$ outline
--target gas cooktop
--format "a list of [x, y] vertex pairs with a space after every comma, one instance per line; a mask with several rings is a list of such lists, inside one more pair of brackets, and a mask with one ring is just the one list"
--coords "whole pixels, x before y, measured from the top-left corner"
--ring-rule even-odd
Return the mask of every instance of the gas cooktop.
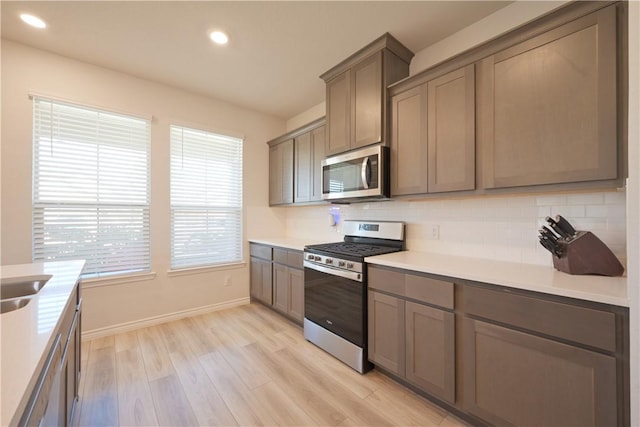
[[313, 245], [306, 246], [306, 251], [344, 256], [355, 256], [364, 258], [365, 257], [378, 255], [400, 251], [402, 249], [397, 247], [384, 246], [362, 243], [338, 242], [334, 243]]

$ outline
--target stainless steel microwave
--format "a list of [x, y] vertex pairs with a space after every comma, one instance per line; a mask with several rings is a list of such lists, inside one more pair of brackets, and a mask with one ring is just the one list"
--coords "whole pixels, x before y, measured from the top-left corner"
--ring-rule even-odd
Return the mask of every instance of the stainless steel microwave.
[[330, 157], [322, 161], [322, 196], [325, 200], [345, 203], [363, 201], [374, 199], [385, 199], [389, 197], [389, 148], [381, 145], [373, 146]]

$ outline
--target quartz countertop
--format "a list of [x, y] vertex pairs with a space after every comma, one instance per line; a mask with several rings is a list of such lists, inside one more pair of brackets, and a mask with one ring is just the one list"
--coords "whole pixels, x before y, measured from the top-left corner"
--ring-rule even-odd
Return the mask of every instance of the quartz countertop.
[[609, 277], [589, 275], [572, 275], [558, 271], [549, 266], [500, 261], [424, 252], [404, 251], [395, 253], [365, 258], [366, 263], [450, 277], [532, 291], [625, 307], [629, 306], [626, 277]]
[[[261, 244], [295, 250], [303, 251], [305, 246], [313, 244], [328, 243], [325, 241], [321, 241], [310, 239], [298, 238], [278, 237], [273, 238], [252, 238], [247, 240], [252, 243]], [[335, 241], [340, 241], [343, 239], [337, 235]]]
[[0, 273], [2, 279], [44, 275], [53, 276], [25, 307], [1, 315], [1, 382], [1, 425], [6, 426], [18, 422], [27, 402], [35, 380], [34, 374], [38, 374], [53, 342], [56, 329], [76, 283], [85, 264], [83, 260], [1, 266]]

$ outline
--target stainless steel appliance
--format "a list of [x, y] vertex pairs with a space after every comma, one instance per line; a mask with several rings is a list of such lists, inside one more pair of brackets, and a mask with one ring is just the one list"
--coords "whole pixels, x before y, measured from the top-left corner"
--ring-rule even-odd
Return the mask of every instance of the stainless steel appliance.
[[343, 242], [306, 246], [304, 252], [304, 272], [305, 304], [304, 337], [362, 374], [373, 367], [367, 360], [367, 275], [365, 257], [400, 251], [404, 249], [404, 222], [358, 221], [345, 221], [343, 227], [345, 234]]
[[322, 199], [338, 202], [347, 202], [389, 198], [389, 148], [381, 145], [377, 145], [327, 158], [322, 161]]

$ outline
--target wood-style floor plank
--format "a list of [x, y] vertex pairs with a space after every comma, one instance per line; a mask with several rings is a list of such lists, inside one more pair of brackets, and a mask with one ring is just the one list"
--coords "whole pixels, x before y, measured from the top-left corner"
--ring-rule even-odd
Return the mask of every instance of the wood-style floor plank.
[[419, 426], [460, 427], [466, 424], [376, 370], [361, 375], [304, 339], [301, 327], [260, 304], [250, 304], [82, 343], [83, 372], [80, 385], [80, 400], [73, 426], [132, 425], [319, 426], [389, 426], [396, 425]]
[[140, 347], [137, 346], [116, 352], [116, 362], [118, 390], [119, 422], [121, 426], [149, 426], [158, 425], [155, 409]]
[[79, 426], [112, 426], [118, 424], [118, 405], [116, 371], [115, 352], [115, 347], [105, 345], [106, 341], [113, 344], [113, 340], [100, 340], [94, 349], [93, 341], [88, 357], [88, 362], [85, 373], [86, 379], [83, 390], [81, 410], [79, 420]]

